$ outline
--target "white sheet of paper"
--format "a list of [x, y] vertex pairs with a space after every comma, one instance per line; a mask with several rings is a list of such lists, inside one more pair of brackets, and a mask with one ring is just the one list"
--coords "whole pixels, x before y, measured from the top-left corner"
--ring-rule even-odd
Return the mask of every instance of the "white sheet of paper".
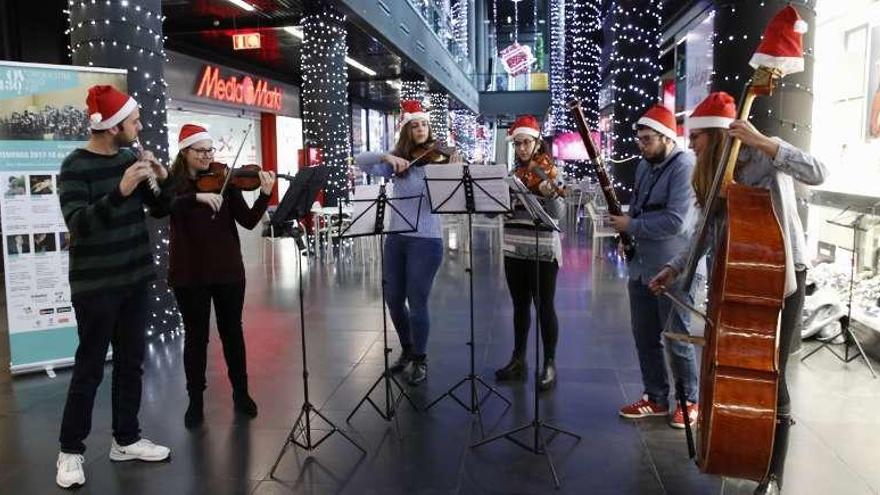
[[[375, 223], [377, 214], [377, 210], [375, 200], [379, 194], [380, 185], [375, 184], [373, 185], [363, 185], [357, 187], [352, 201], [352, 223], [342, 235], [358, 235], [371, 234], [375, 232]], [[393, 194], [393, 184], [388, 182], [385, 186], [386, 190], [386, 196], [390, 198]], [[388, 229], [390, 216], [386, 214], [384, 220], [385, 229]]]
[[[431, 201], [430, 210], [436, 210], [440, 212], [459, 212], [466, 210], [465, 192], [464, 187], [458, 187], [462, 176], [464, 164], [425, 165], [426, 177]], [[474, 184], [474, 204], [477, 212], [485, 213], [496, 212], [504, 212], [510, 210], [510, 200], [509, 187], [504, 180], [508, 173], [506, 165], [469, 165], [470, 176], [477, 181]]]

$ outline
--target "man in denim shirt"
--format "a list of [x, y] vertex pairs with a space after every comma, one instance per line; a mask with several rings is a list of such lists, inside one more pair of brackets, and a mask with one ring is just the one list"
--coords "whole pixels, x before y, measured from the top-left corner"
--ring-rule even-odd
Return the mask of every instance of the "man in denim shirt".
[[[639, 145], [643, 158], [638, 166], [629, 215], [611, 216], [611, 225], [619, 232], [628, 232], [635, 240], [635, 255], [629, 264], [629, 294], [632, 329], [638, 353], [645, 395], [639, 400], [620, 409], [619, 416], [632, 419], [669, 415], [669, 386], [662, 333], [671, 313], [671, 331], [689, 333], [689, 315], [673, 306], [668, 298], [655, 295], [647, 288], [651, 277], [673, 256], [689, 249], [688, 228], [692, 222], [695, 200], [690, 181], [694, 165], [694, 156], [675, 145], [676, 122], [671, 110], [656, 104], [641, 117], [635, 126]], [[681, 382], [688, 405], [687, 415], [692, 423], [697, 417], [698, 379], [693, 345], [678, 341], [668, 341], [674, 378]], [[684, 429], [684, 413], [678, 405], [669, 425]], [[692, 303], [691, 295], [678, 290], [678, 297]]]

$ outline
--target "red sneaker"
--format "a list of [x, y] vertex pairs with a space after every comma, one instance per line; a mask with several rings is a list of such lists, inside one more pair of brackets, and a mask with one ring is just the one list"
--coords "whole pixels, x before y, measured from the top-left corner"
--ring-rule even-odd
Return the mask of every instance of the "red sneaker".
[[[683, 429], [685, 428], [684, 417], [681, 407], [677, 406], [674, 414], [670, 422], [670, 426], [674, 428]], [[696, 423], [698, 416], [698, 405], [693, 403], [688, 402], [687, 406], [689, 421], [692, 426]]]
[[619, 411], [619, 416], [630, 419], [636, 419], [654, 416], [663, 416], [667, 415], [669, 411], [667, 406], [663, 406], [654, 402], [649, 400], [647, 396], [643, 396], [641, 400], [623, 407]]

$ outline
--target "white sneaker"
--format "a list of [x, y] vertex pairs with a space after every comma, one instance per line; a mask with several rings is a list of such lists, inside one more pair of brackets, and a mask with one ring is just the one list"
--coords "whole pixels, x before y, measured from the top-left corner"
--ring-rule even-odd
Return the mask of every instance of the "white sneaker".
[[147, 439], [142, 439], [130, 445], [124, 446], [119, 446], [113, 438], [109, 455], [110, 460], [115, 461], [121, 461], [138, 460], [151, 462], [162, 461], [168, 458], [170, 454], [170, 450], [168, 447], [157, 445]]
[[84, 459], [83, 455], [75, 454], [71, 454], [60, 452], [56, 464], [57, 467], [56, 482], [61, 488], [69, 488], [74, 485], [83, 485], [85, 481], [83, 466]]

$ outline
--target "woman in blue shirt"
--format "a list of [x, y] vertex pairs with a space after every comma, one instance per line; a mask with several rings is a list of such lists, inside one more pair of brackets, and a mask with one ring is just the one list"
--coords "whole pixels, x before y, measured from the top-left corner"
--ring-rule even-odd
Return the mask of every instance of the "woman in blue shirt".
[[[427, 194], [424, 167], [411, 167], [411, 162], [435, 144], [428, 115], [417, 101], [403, 101], [400, 136], [393, 151], [387, 153], [365, 152], [356, 157], [356, 165], [366, 173], [393, 179], [394, 186], [391, 198], [423, 195], [420, 205], [418, 200], [401, 201], [394, 205], [409, 222], [418, 215], [416, 232], [389, 234], [386, 238], [384, 249], [385, 263], [386, 303], [403, 351], [391, 368], [392, 373], [407, 371], [408, 383], [418, 385], [427, 378], [426, 348], [430, 325], [428, 301], [434, 278], [441, 263], [443, 255], [441, 221], [439, 215], [432, 214], [427, 204]], [[408, 223], [390, 209], [391, 231], [407, 230]], [[454, 155], [449, 161], [459, 161]]]

